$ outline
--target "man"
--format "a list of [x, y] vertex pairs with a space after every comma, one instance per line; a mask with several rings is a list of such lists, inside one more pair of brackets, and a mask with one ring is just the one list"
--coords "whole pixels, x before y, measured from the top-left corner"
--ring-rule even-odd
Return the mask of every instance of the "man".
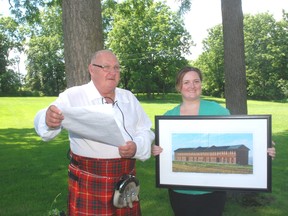
[[34, 121], [36, 132], [41, 136], [44, 141], [50, 140], [57, 136], [61, 131], [62, 127], [62, 122], [66, 116], [62, 112], [63, 109], [79, 107], [96, 106], [100, 107], [104, 104], [111, 104], [115, 120], [126, 143], [115, 143], [115, 145], [110, 145], [83, 137], [77, 133], [69, 131], [70, 149], [71, 162], [68, 169], [69, 179], [69, 190], [68, 215], [100, 215], [104, 216], [113, 215], [134, 216], [141, 215], [140, 206], [139, 202], [137, 198], [133, 199], [133, 206], [131, 203], [125, 204], [127, 200], [124, 199], [124, 205], [118, 206], [113, 203], [113, 197], [115, 188], [119, 183], [123, 182], [123, 177], [132, 176], [133, 181], [136, 177], [135, 160], [138, 159], [144, 161], [150, 157], [151, 145], [154, 138], [154, 134], [151, 130], [151, 122], [145, 113], [136, 97], [129, 91], [117, 87], [120, 79], [120, 66], [117, 58], [110, 50], [102, 50], [95, 53], [92, 57], [88, 68], [91, 76], [91, 81], [87, 84], [70, 88], [61, 93], [57, 99], [46, 109], [40, 110], [37, 114]]

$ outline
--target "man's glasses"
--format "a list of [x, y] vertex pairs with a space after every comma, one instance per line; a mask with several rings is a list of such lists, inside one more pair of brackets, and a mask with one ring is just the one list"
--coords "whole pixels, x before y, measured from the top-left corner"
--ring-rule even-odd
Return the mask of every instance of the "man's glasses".
[[112, 70], [116, 72], [120, 72], [120, 68], [121, 70], [120, 66], [116, 66], [112, 67], [110, 66], [106, 66], [95, 64], [91, 64], [96, 67], [102, 68], [104, 72], [111, 72]]

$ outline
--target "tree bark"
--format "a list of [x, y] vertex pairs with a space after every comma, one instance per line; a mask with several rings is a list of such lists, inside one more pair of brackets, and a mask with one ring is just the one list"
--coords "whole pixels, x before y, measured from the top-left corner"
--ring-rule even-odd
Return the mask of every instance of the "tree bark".
[[225, 89], [226, 107], [230, 110], [231, 114], [247, 114], [247, 99], [246, 78], [245, 63], [244, 44], [243, 21], [242, 3], [241, 0], [221, 0], [222, 12], [223, 33], [224, 43], [224, 63], [225, 85]]
[[103, 32], [102, 27], [101, 4], [101, 0], [62, 0], [62, 17], [63, 23], [64, 45], [65, 68], [67, 83], [67, 87], [71, 87], [77, 85], [81, 85], [88, 82], [90, 80], [90, 76], [88, 70], [88, 65], [90, 62], [91, 55], [98, 50], [103, 49]]

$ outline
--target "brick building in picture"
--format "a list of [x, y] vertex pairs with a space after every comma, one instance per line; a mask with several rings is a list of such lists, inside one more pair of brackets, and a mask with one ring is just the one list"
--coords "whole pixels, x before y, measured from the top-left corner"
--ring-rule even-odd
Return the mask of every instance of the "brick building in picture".
[[250, 149], [248, 148], [244, 145], [235, 145], [233, 146], [214, 146], [208, 147], [186, 148], [180, 148], [174, 151], [175, 159], [177, 161], [203, 162], [212, 163], [227, 163], [231, 164], [248, 165], [248, 154]]

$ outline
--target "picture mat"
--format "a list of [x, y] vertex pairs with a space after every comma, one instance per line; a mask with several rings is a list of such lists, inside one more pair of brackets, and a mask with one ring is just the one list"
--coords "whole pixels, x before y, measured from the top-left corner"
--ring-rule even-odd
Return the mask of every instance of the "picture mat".
[[[249, 188], [257, 190], [266, 189], [269, 185], [269, 179], [266, 177], [269, 175], [267, 167], [268, 161], [267, 151], [269, 138], [271, 138], [267, 130], [269, 121], [267, 119], [249, 118], [245, 119], [239, 118], [234, 119], [230, 117], [222, 119], [224, 118], [200, 119], [162, 119], [158, 119], [158, 138], [159, 145], [163, 148], [163, 152], [159, 156], [158, 172], [159, 176], [158, 186], [162, 186], [169, 185], [185, 187], [186, 186], [207, 188], [212, 187], [231, 189], [249, 189]], [[217, 133], [221, 134], [236, 133], [253, 133], [253, 174], [236, 174], [208, 173], [174, 172], [172, 170], [172, 157], [173, 153], [172, 144], [172, 133]]]

